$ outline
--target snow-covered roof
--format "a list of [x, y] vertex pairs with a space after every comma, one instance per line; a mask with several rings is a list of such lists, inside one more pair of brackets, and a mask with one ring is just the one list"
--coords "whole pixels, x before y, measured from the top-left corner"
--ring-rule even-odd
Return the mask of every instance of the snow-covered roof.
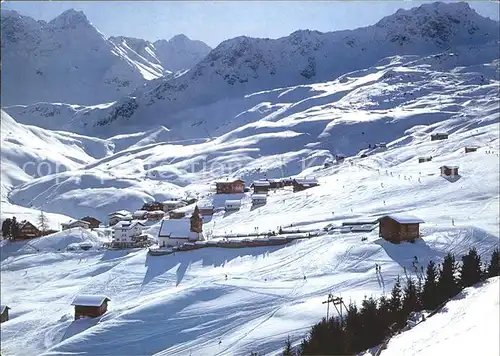
[[113, 212], [107, 215], [110, 216], [125, 216], [130, 215], [130, 212], [126, 210], [118, 210], [120, 211]]
[[253, 194], [252, 196], [252, 200], [267, 200], [267, 195], [265, 194]]
[[11, 309], [6, 305], [0, 305], [0, 313], [2, 314], [4, 313], [6, 309]]
[[150, 211], [146, 213], [149, 215], [164, 215], [165, 213], [165, 212], [158, 210], [154, 210], [156, 211]]
[[229, 179], [225, 180], [220, 180], [216, 181], [216, 184], [227, 184], [231, 183], [240, 182], [244, 183], [245, 181], [241, 179]]
[[318, 181], [314, 178], [297, 178], [293, 180], [298, 184], [307, 185], [314, 184], [318, 184]]
[[449, 165], [444, 165], [439, 168], [455, 169], [457, 169], [460, 167], [453, 165], [455, 166]]
[[239, 205], [237, 206], [241, 205], [241, 201], [239, 200], [226, 200], [225, 203], [226, 207], [228, 205]]
[[138, 210], [134, 212], [133, 215], [134, 216], [143, 216], [147, 214], [149, 212], [145, 210]]
[[270, 182], [268, 181], [255, 181], [251, 184], [254, 186], [263, 186], [261, 187], [269, 186], [270, 184]]
[[116, 229], [123, 229], [128, 230], [138, 225], [144, 226], [144, 222], [139, 220], [134, 220], [136, 221], [120, 221], [111, 228]]
[[421, 219], [417, 217], [412, 215], [394, 214], [390, 214], [383, 217], [389, 217], [389, 218], [402, 224], [408, 224], [423, 223], [425, 222]]
[[163, 220], [159, 231], [158, 237], [181, 238], [188, 238], [193, 236], [197, 233], [190, 232], [191, 226], [189, 219], [169, 219], [167, 220]]
[[186, 204], [184, 202], [175, 200], [166, 200], [168, 201], [164, 201], [163, 204], [166, 205], [174, 206]]
[[71, 221], [66, 223], [62, 223], [61, 225], [66, 226], [70, 226], [80, 224], [90, 225], [90, 222], [81, 220], [73, 220], [75, 221]]
[[110, 300], [109, 298], [103, 295], [77, 295], [74, 299], [71, 305], [80, 306], [89, 306], [96, 307], [100, 306], [105, 302]]

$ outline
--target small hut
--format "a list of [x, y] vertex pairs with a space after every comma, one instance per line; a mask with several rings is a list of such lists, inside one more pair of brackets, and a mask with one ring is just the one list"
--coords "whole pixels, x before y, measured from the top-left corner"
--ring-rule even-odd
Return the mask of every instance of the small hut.
[[292, 185], [293, 183], [293, 191], [296, 192], [302, 191], [319, 185], [318, 181], [314, 178], [310, 179], [304, 178], [306, 179], [303, 179], [298, 178], [293, 180]]
[[446, 176], [448, 177], [453, 176], [457, 176], [458, 174], [458, 166], [456, 166], [444, 165], [440, 167], [440, 172], [442, 176]]
[[90, 224], [90, 228], [92, 229], [97, 228], [100, 226], [101, 223], [102, 222], [97, 219], [93, 217], [89, 216], [87, 216], [83, 218], [80, 220], [88, 222]]
[[424, 222], [423, 220], [415, 216], [394, 214], [395, 215], [388, 215], [384, 216], [379, 219], [379, 235], [386, 240], [395, 243], [399, 243], [405, 241], [413, 242], [420, 237], [419, 224]]
[[255, 205], [261, 205], [266, 204], [267, 200], [267, 195], [265, 194], [253, 194], [252, 197], [252, 204]]
[[465, 146], [465, 153], [467, 153], [476, 152], [478, 148], [478, 147], [471, 146], [467, 146], [466, 148]]
[[168, 212], [170, 220], [171, 219], [181, 219], [185, 217], [186, 213], [187, 212], [182, 211], [174, 210]]
[[256, 193], [266, 193], [269, 191], [270, 187], [270, 182], [268, 181], [263, 181], [257, 180], [259, 181], [254, 181], [251, 186], [252, 189], [253, 187], [253, 192]]
[[424, 157], [419, 157], [418, 159], [418, 163], [422, 163], [432, 161], [432, 156], [422, 156]]
[[226, 200], [225, 203], [225, 210], [228, 211], [232, 211], [239, 210], [241, 206], [241, 200]]
[[0, 319], [0, 323], [2, 323], [9, 320], [9, 314], [8, 310], [10, 309], [9, 307], [5, 305], [1, 305], [0, 307], [1, 311]]
[[448, 134], [443, 132], [439, 132], [437, 133], [431, 134], [431, 141], [442, 140], [448, 139]]
[[75, 320], [86, 317], [93, 318], [98, 317], [104, 314], [107, 310], [107, 303], [111, 300], [107, 297], [102, 295], [77, 295], [74, 299], [71, 305], [75, 306]]

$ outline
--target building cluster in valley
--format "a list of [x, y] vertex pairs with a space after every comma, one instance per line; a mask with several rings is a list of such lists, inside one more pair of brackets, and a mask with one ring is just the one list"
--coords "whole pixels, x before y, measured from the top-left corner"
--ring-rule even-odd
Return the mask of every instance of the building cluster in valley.
[[[290, 189], [294, 192], [300, 192], [318, 186], [319, 182], [314, 178], [289, 178], [255, 180], [247, 187], [244, 180], [238, 178], [215, 181], [214, 194], [223, 198], [223, 206], [216, 208], [210, 203], [203, 204], [196, 199], [181, 199], [144, 203], [140, 209], [133, 212], [122, 210], [109, 213], [107, 227], [95, 217], [87, 216], [61, 224], [62, 231], [77, 228], [86, 229], [109, 228], [113, 230], [111, 247], [118, 248], [143, 247], [150, 245], [149, 235], [143, 233], [148, 225], [161, 221], [157, 237], [158, 248], [173, 248], [181, 252], [203, 247], [245, 247], [284, 244], [295, 239], [308, 238], [325, 234], [336, 229], [339, 233], [370, 232], [378, 228], [378, 236], [391, 243], [414, 242], [421, 237], [420, 226], [425, 221], [415, 216], [404, 214], [392, 214], [356, 221], [344, 221], [341, 226], [327, 225], [322, 232], [308, 233], [303, 237], [285, 236], [288, 232], [280, 227], [278, 232], [270, 234], [266, 238], [256, 239], [246, 239], [231, 244], [226, 238], [218, 241], [209, 241], [205, 244], [195, 244], [206, 240], [203, 230], [203, 224], [213, 216], [215, 212], [220, 210], [228, 213], [240, 210], [243, 198], [249, 191], [253, 208], [266, 205], [269, 192], [281, 189]], [[73, 301], [75, 319], [99, 317], [107, 311], [109, 299], [106, 295], [77, 295]], [[3, 236], [16, 240], [24, 240], [52, 234], [56, 230], [42, 229], [25, 220], [18, 223], [14, 218], [4, 220], [2, 227]], [[442, 177], [459, 177], [457, 165], [444, 165], [438, 168]], [[431, 135], [431, 141], [448, 140], [448, 133], [437, 132]], [[1, 305], [1, 323], [9, 320], [9, 306]], [[373, 150], [387, 150], [387, 144], [383, 142], [368, 147]], [[432, 156], [417, 157], [419, 164], [432, 161]], [[337, 154], [334, 161], [341, 165], [346, 159], [345, 155]], [[464, 153], [476, 152], [479, 147], [467, 146]], [[334, 164], [333, 160], [327, 160], [324, 165], [326, 169]], [[365, 149], [357, 158], [365, 158], [367, 154]], [[164, 254], [156, 252], [150, 249], [151, 254]]]

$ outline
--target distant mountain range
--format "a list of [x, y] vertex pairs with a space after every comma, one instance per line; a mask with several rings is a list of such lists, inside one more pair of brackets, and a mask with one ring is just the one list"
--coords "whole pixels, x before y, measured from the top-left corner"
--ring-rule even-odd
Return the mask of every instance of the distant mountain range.
[[113, 101], [151, 80], [179, 71], [187, 70], [202, 59], [212, 48], [200, 41], [193, 41], [182, 35], [176, 36], [169, 41], [161, 40], [153, 43], [140, 39], [121, 37], [112, 37], [108, 39], [93, 26], [81, 11], [68, 10], [49, 22], [35, 20], [11, 10], [1, 10], [2, 56], [2, 105], [29, 104], [40, 102], [54, 102], [89, 105]]
[[[53, 128], [46, 118], [58, 116], [63, 106], [66, 113], [56, 120], [57, 124], [66, 123], [65, 129], [95, 135], [104, 136], [125, 131], [127, 126], [143, 127], [161, 125], [171, 128], [181, 123], [194, 125], [198, 121], [186, 113], [191, 109], [265, 90], [318, 82], [331, 81], [346, 73], [375, 65], [384, 58], [396, 55], [427, 55], [446, 52], [462, 54], [457, 60], [468, 61], [473, 57], [468, 54], [474, 48], [489, 53], [483, 55], [498, 58], [499, 23], [479, 15], [465, 3], [430, 3], [408, 10], [402, 10], [382, 19], [375, 25], [358, 29], [324, 33], [306, 30], [297, 31], [286, 37], [275, 39], [250, 38], [243, 36], [224, 41], [207, 55], [189, 71], [161, 77], [162, 57], [158, 49], [164, 47], [161, 41], [149, 45], [146, 41], [121, 38], [113, 38], [102, 43], [113, 43], [115, 52], [121, 49], [122, 57], [139, 64], [129, 52], [140, 54], [144, 60], [155, 65], [149, 67], [152, 80], [132, 91], [132, 83], [126, 87], [132, 93], [122, 96], [115, 104], [95, 107], [78, 107], [65, 105], [39, 104], [27, 107], [7, 108], [7, 111], [23, 122], [28, 123], [39, 121], [41, 126]], [[116, 89], [124, 95], [127, 91], [123, 86], [124, 77], [115, 70], [113, 76]], [[184, 37], [176, 37], [169, 42], [175, 48], [183, 48], [175, 43], [189, 41]], [[74, 16], [83, 20], [83, 13], [69, 12]], [[157, 50], [153, 57], [153, 45]], [[98, 32], [92, 28], [96, 38]]]

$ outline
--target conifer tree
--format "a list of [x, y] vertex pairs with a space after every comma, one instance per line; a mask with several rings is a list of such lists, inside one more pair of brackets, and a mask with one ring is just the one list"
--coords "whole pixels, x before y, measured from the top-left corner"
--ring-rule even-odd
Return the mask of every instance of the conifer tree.
[[400, 279], [398, 276], [391, 292], [391, 296], [389, 300], [389, 304], [391, 316], [391, 324], [396, 322], [398, 326], [402, 323], [401, 310], [402, 295]]
[[481, 259], [474, 247], [472, 247], [469, 251], [467, 255], [462, 256], [462, 267], [460, 273], [460, 286], [463, 288], [469, 287], [483, 280], [483, 272], [481, 266]]
[[435, 263], [431, 260], [427, 266], [426, 275], [421, 296], [423, 309], [428, 310], [433, 310], [439, 305], [438, 298], [438, 292], [437, 279], [438, 275]]
[[354, 350], [358, 350], [360, 346], [358, 341], [361, 331], [361, 318], [356, 304], [351, 302], [348, 307], [347, 314], [345, 321], [345, 350], [346, 354], [351, 354], [355, 352]]
[[500, 259], [499, 250], [495, 249], [492, 254], [490, 262], [487, 268], [487, 277], [489, 278], [493, 277], [498, 276], [500, 275]]
[[359, 351], [367, 349], [376, 345], [382, 341], [383, 337], [381, 331], [381, 329], [378, 324], [378, 317], [377, 302], [372, 297], [363, 299], [360, 313], [361, 317], [362, 329], [362, 333], [363, 337], [359, 341], [360, 349], [354, 351]]
[[291, 356], [293, 355], [292, 351], [292, 347], [289, 335], [285, 343], [285, 347], [282, 354], [284, 356]]
[[441, 266], [438, 282], [438, 305], [444, 302], [450, 298], [456, 295], [460, 290], [456, 276], [457, 272], [457, 267], [454, 255], [448, 253], [445, 257]]
[[392, 322], [391, 317], [390, 300], [384, 296], [381, 296], [378, 301], [378, 323], [384, 338], [390, 335], [390, 331], [389, 328]]
[[49, 228], [48, 223], [48, 221], [43, 211], [41, 210], [40, 209], [40, 214], [38, 218], [38, 227], [43, 236], [48, 229]]
[[415, 281], [410, 277], [406, 281], [404, 288], [403, 298], [402, 303], [402, 312], [403, 318], [405, 322], [411, 312], [420, 310], [419, 302], [418, 297], [418, 293]]

